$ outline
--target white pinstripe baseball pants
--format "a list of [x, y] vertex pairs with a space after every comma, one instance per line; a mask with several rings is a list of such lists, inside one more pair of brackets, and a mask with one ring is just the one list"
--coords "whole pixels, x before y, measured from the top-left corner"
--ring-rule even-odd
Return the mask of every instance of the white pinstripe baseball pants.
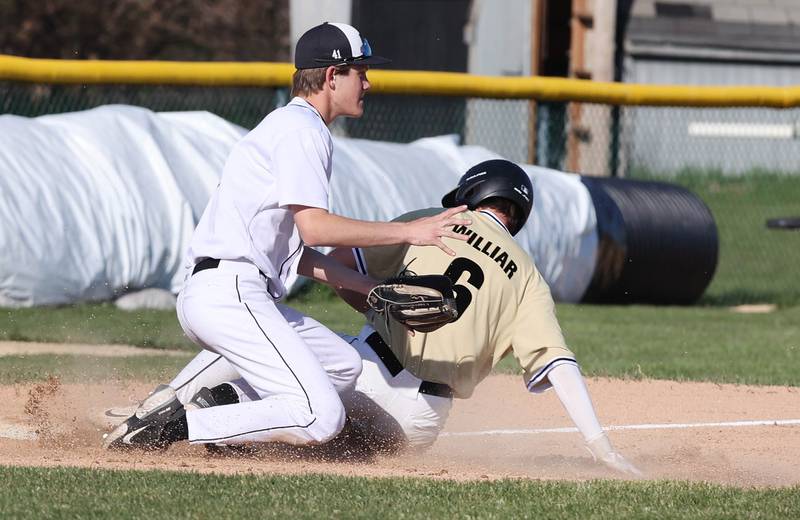
[[[288, 307], [275, 303], [268, 293], [265, 279], [252, 263], [221, 261], [218, 268], [203, 270], [188, 278], [178, 298], [178, 316], [185, 333], [201, 347], [223, 357], [236, 374], [247, 382], [260, 399], [241, 403], [188, 411], [189, 440], [193, 443], [226, 443], [280, 441], [295, 444], [321, 443], [331, 439], [341, 431], [345, 420], [345, 411], [337, 391], [353, 385], [361, 370], [361, 360], [357, 352], [341, 338], [318, 322]], [[178, 387], [187, 385], [204, 366], [188, 366], [172, 384]]]

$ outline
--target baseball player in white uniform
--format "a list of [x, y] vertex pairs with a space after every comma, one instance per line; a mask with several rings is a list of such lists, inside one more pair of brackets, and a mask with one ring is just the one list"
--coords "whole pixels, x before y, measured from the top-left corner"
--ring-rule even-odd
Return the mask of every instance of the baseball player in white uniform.
[[177, 301], [178, 318], [187, 336], [209, 353], [209, 366], [222, 359], [244, 379], [256, 399], [223, 406], [208, 406], [227, 399], [227, 393], [199, 395], [184, 407], [171, 386], [159, 387], [131, 417], [105, 437], [106, 448], [162, 448], [175, 441], [187, 439], [194, 443], [224, 443], [282, 441], [294, 444], [322, 443], [337, 435], [345, 423], [345, 410], [338, 394], [353, 386], [361, 368], [361, 359], [349, 344], [318, 322], [278, 303], [286, 295], [286, 280], [296, 272], [340, 289], [347, 288], [366, 294], [375, 282], [306, 246], [349, 246], [364, 247], [402, 243], [439, 246], [446, 254], [454, 254], [442, 237], [466, 239], [452, 228], [470, 223], [457, 215], [464, 207], [405, 223], [378, 223], [348, 219], [328, 212], [332, 141], [327, 125], [340, 116], [359, 117], [363, 114], [363, 96], [370, 87], [366, 75], [369, 66], [387, 63], [387, 59], [373, 55], [368, 43], [353, 26], [328, 22], [308, 30], [296, 44], [293, 98], [286, 106], [272, 112], [234, 147], [224, 168], [218, 188], [209, 201], [192, 238], [187, 256], [192, 270]]
[[[454, 282], [459, 319], [432, 332], [409, 334], [407, 330], [383, 316], [368, 313], [368, 322], [357, 337], [344, 337], [360, 354], [364, 366], [354, 389], [346, 388], [342, 393], [352, 427], [361, 433], [356, 437], [383, 451], [396, 451], [401, 448], [424, 449], [434, 443], [448, 416], [454, 397], [467, 399], [500, 359], [512, 353], [523, 369], [527, 390], [538, 393], [553, 387], [596, 460], [627, 475], [638, 476], [640, 472], [612, 447], [597, 418], [573, 353], [568, 349], [555, 316], [554, 305], [548, 287], [529, 256], [511, 238], [525, 224], [532, 206], [532, 186], [526, 173], [508, 160], [492, 160], [475, 165], [463, 176], [457, 188], [443, 198], [443, 206], [469, 205], [472, 225], [454, 225], [454, 230], [469, 238], [463, 242], [452, 242], [455, 258], [432, 248], [396, 246], [336, 250], [330, 255], [349, 267], [383, 280], [408, 269], [420, 274], [446, 274]], [[184, 403], [210, 388], [218, 396], [216, 404], [259, 399], [231, 365], [206, 351], [197, 356], [171, 383]], [[367, 309], [362, 295], [341, 290], [340, 295], [360, 310]], [[406, 214], [397, 220], [404, 221], [443, 211], [434, 209]]]

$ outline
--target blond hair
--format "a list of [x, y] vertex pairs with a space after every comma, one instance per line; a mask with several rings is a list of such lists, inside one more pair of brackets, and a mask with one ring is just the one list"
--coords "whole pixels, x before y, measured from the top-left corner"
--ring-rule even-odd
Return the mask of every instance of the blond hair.
[[[322, 67], [311, 69], [298, 69], [294, 72], [292, 82], [291, 97], [300, 96], [308, 96], [322, 90], [325, 82], [327, 67]], [[334, 74], [348, 74], [351, 67], [348, 65], [334, 67]]]

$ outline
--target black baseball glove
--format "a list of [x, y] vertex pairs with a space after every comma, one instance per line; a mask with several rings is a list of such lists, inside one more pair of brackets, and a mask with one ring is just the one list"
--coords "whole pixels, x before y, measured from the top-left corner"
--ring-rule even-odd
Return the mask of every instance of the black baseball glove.
[[420, 275], [406, 274], [385, 280], [373, 288], [367, 296], [367, 302], [372, 309], [403, 324], [407, 328], [422, 332], [431, 332], [456, 319], [458, 315], [451, 279], [443, 275]]

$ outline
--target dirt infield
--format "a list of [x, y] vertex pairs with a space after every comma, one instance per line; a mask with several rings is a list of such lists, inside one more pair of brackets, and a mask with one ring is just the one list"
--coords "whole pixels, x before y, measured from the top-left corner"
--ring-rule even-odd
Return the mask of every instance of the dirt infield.
[[149, 356], [157, 355], [182, 357], [188, 354], [183, 351], [136, 347], [124, 345], [87, 345], [52, 343], [19, 342], [11, 341], [2, 341], [0, 345], [0, 356], [21, 355], [58, 354], [104, 357], [126, 357]]
[[[184, 470], [204, 472], [269, 474], [320, 473], [367, 476], [419, 476], [453, 479], [483, 479], [516, 478], [581, 480], [618, 477], [593, 462], [576, 432], [551, 431], [573, 426], [553, 393], [528, 395], [518, 376], [492, 376], [483, 383], [471, 400], [457, 401], [444, 434], [427, 454], [375, 458], [368, 461], [333, 461], [312, 449], [272, 448], [245, 455], [211, 455], [201, 446], [178, 445], [163, 453], [140, 454], [106, 452], [99, 448], [104, 427], [103, 411], [111, 407], [129, 404], [147, 394], [153, 383], [133, 382], [124, 387], [93, 384], [62, 384], [55, 379], [39, 384], [0, 386], [0, 464], [32, 466], [68, 465], [99, 468]], [[783, 486], [799, 484], [800, 433], [800, 389], [791, 387], [756, 387], [658, 381], [628, 381], [591, 378], [588, 383], [599, 414], [613, 442], [652, 479], [676, 479], [746, 486]], [[762, 424], [758, 421], [795, 421], [784, 425]]]

